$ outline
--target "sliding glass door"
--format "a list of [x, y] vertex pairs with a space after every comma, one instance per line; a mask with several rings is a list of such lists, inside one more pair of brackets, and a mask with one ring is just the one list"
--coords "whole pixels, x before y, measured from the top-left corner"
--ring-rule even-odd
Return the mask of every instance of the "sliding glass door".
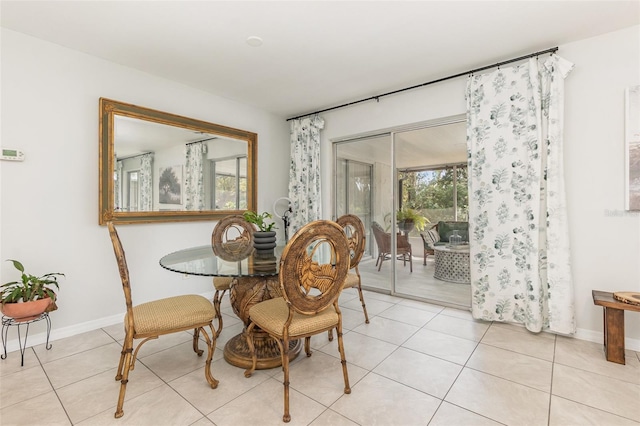
[[[372, 215], [371, 192], [373, 173], [373, 164], [343, 158], [337, 160], [337, 168], [336, 173], [337, 177], [336, 192], [336, 217], [346, 214], [352, 214], [358, 216], [363, 223], [366, 230], [370, 230], [372, 222]], [[371, 252], [368, 245], [365, 250], [365, 255]]]
[[359, 268], [363, 281], [369, 288], [392, 292], [392, 265], [391, 254], [383, 241], [378, 241], [372, 230], [375, 226], [391, 233], [390, 229], [393, 206], [391, 194], [392, 189], [391, 140], [389, 134], [334, 144], [335, 177], [334, 186], [334, 216], [338, 217], [344, 214], [353, 214], [359, 217], [364, 224], [367, 242], [365, 252]]
[[[463, 117], [395, 132], [359, 137], [334, 143], [335, 185], [335, 217], [348, 213], [359, 215], [367, 230], [367, 253], [360, 265], [363, 287], [374, 290], [384, 290], [394, 294], [462, 307], [470, 307], [470, 286], [436, 279], [434, 253], [432, 249], [426, 252], [422, 236], [440, 221], [467, 222], [468, 213], [466, 131], [466, 124]], [[400, 220], [407, 215], [417, 220]]]

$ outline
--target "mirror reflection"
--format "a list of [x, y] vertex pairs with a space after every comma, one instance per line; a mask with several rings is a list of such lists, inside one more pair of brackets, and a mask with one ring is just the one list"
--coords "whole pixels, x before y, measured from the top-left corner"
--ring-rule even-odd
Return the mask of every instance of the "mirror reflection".
[[214, 210], [243, 210], [247, 208], [247, 196], [246, 189], [248, 145], [246, 141], [116, 115], [114, 119], [114, 140], [115, 158], [114, 181], [114, 211], [159, 211]]
[[255, 172], [254, 158], [257, 136], [252, 133], [109, 100], [101, 98], [101, 193], [100, 198], [101, 224], [107, 220], [129, 223], [143, 221], [197, 220], [218, 218], [236, 212], [254, 208], [255, 192]]

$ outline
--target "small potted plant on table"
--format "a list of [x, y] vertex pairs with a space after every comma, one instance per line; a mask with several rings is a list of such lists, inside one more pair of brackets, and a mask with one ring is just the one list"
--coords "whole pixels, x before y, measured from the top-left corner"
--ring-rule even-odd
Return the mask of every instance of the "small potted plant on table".
[[3, 315], [13, 318], [17, 322], [23, 322], [32, 320], [38, 317], [46, 311], [51, 311], [57, 308], [55, 304], [56, 294], [55, 290], [59, 289], [57, 277], [65, 275], [62, 273], [48, 273], [41, 276], [36, 276], [25, 273], [25, 269], [22, 263], [16, 260], [10, 260], [16, 269], [21, 273], [21, 277], [20, 281], [11, 281], [0, 286], [1, 292], [1, 310]]
[[257, 252], [265, 254], [269, 253], [273, 253], [273, 250], [276, 246], [276, 232], [273, 230], [276, 229], [275, 225], [272, 221], [268, 222], [266, 220], [272, 217], [268, 212], [264, 212], [260, 215], [253, 211], [245, 211], [243, 216], [246, 221], [255, 225], [259, 229], [253, 233], [254, 239], [254, 246]]

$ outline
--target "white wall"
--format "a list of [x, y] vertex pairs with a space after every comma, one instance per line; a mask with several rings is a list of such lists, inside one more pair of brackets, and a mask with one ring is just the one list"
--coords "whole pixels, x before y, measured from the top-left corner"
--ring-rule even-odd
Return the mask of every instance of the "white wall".
[[[284, 118], [172, 82], [8, 30], [2, 28], [1, 37], [1, 139], [2, 146], [23, 150], [27, 159], [23, 162], [1, 162], [0, 251], [2, 259], [13, 258], [21, 260], [31, 273], [66, 272], [59, 295], [59, 310], [52, 314], [54, 338], [121, 319], [124, 304], [120, 281], [107, 229], [98, 225], [98, 98], [104, 97], [258, 133], [258, 210], [271, 210], [274, 199], [288, 195], [289, 127]], [[134, 301], [138, 303], [151, 299], [188, 292], [203, 293], [212, 291], [211, 279], [194, 277], [185, 280], [179, 275], [162, 269], [157, 263], [161, 256], [181, 248], [209, 243], [213, 222], [122, 225], [118, 229], [126, 252], [132, 280]], [[16, 272], [7, 261], [0, 263], [0, 283], [15, 279]], [[31, 332], [34, 336], [45, 328], [34, 327]], [[10, 341], [16, 335], [11, 330]]]
[[[558, 53], [576, 66], [566, 80], [565, 121], [565, 171], [573, 266], [578, 337], [599, 342], [602, 338], [602, 309], [592, 304], [591, 289], [614, 291], [640, 291], [640, 214], [624, 211], [624, 90], [626, 86], [640, 84], [640, 26], [561, 46]], [[370, 102], [322, 114], [326, 124], [323, 133], [322, 160], [328, 171], [332, 162], [331, 140], [360, 133], [466, 113], [464, 95], [466, 79], [460, 78], [381, 99], [379, 103]], [[640, 350], [640, 319], [638, 314], [627, 313], [626, 332], [628, 347]], [[324, 217], [331, 217], [331, 173], [324, 173], [322, 184], [324, 189]]]
[[[592, 306], [591, 289], [611, 291], [640, 291], [640, 212], [628, 212], [624, 210], [624, 87], [640, 84], [640, 25], [628, 29], [562, 46], [559, 54], [576, 64], [566, 81], [565, 136], [565, 170], [571, 235], [574, 279], [576, 286], [576, 304], [578, 327], [583, 330], [602, 331], [602, 309]], [[635, 349], [640, 351], [640, 319], [637, 313], [627, 312], [626, 317], [626, 337], [636, 339]]]

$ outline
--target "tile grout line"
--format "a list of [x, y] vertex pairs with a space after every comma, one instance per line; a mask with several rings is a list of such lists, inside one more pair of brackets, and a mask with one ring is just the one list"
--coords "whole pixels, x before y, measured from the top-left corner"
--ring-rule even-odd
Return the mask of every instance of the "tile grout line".
[[548, 405], [547, 425], [550, 425], [551, 421], [551, 408], [553, 392], [553, 384], [555, 371], [556, 361], [557, 339], [557, 335], [555, 338], [554, 336], [553, 355], [551, 369], [551, 374], [550, 381]]
[[[41, 360], [34, 348], [33, 350], [34, 354], [39, 363], [41, 369], [53, 391], [60, 406], [64, 412], [70, 424], [73, 425], [70, 416], [59, 395], [44, 367], [44, 365]], [[62, 359], [65, 357], [61, 358]]]

